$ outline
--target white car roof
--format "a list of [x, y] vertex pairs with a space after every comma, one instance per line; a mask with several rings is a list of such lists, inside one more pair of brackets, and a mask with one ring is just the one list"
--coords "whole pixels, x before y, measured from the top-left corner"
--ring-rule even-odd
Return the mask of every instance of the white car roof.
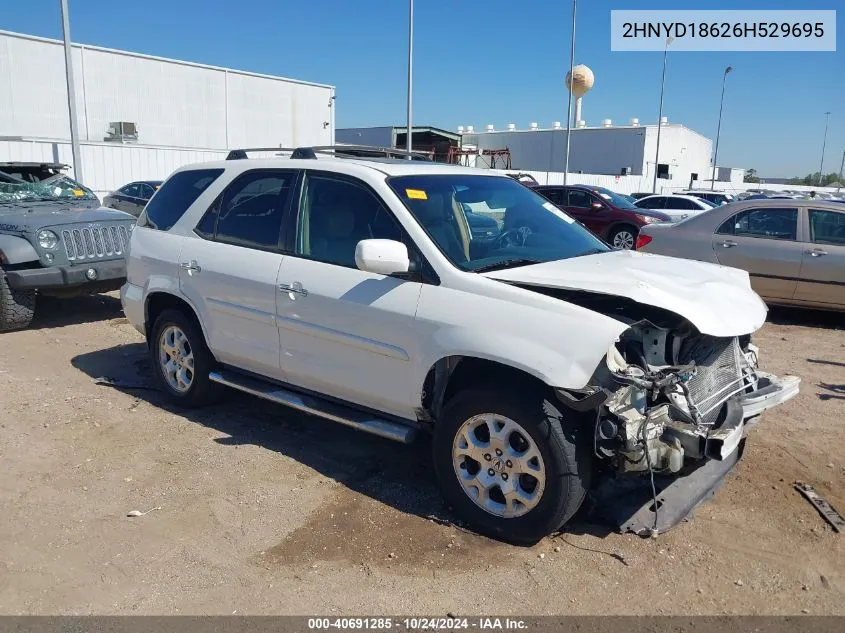
[[674, 199], [678, 199], [689, 200], [699, 204], [700, 199], [695, 196], [691, 195], [677, 194], [655, 194], [639, 199], [641, 200], [646, 200], [651, 198], [660, 197], [664, 197]]

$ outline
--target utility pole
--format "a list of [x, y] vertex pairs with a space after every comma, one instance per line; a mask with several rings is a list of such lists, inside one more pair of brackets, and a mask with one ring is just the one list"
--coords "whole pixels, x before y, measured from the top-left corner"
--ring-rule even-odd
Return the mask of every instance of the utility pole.
[[827, 111], [829, 112], [825, 112], [826, 119], [823, 140], [821, 159], [820, 165], [818, 185], [821, 186], [823, 177], [823, 169], [824, 157], [826, 145], [826, 138], [828, 129], [829, 119], [831, 112]]
[[843, 151], [842, 161], [841, 161], [838, 180], [839, 185], [837, 188], [837, 193], [840, 191], [843, 178], [843, 168], [845, 168], [845, 151]]
[[[572, 122], [572, 86], [575, 49], [576, 23], [576, 16], [577, 0], [573, 0], [572, 11], [572, 23], [570, 61], [570, 69], [569, 73], [570, 83], [568, 87], [568, 105], [567, 124], [566, 145], [563, 184], [566, 185], [568, 176], [570, 151], [570, 142]], [[553, 138], [554, 132], [551, 133]]]
[[[413, 0], [409, 0], [409, 23], [408, 46], [407, 105], [407, 120], [406, 143], [406, 149], [410, 152], [412, 149], [412, 81], [413, 59], [413, 24], [414, 4]], [[412, 157], [408, 156], [409, 161]]]
[[711, 178], [711, 191], [714, 190], [716, 175], [718, 168], [718, 151], [722, 116], [725, 90], [726, 78], [729, 73], [733, 70], [731, 66], [728, 66], [724, 71], [719, 114], [714, 158], [713, 163], [714, 172]]
[[60, 0], [60, 5], [62, 17], [64, 44], [66, 78], [70, 124], [70, 130], [73, 162], [74, 176], [77, 181], [83, 181], [81, 156], [78, 134], [74, 83], [73, 76], [72, 51], [67, 0]]
[[667, 38], [664, 50], [663, 66], [661, 82], [660, 101], [656, 144], [655, 169], [653, 179], [653, 193], [657, 193], [656, 189], [657, 185], [659, 158], [660, 139], [661, 133], [663, 113], [665, 78], [666, 72], [668, 47], [674, 38], [671, 36]]

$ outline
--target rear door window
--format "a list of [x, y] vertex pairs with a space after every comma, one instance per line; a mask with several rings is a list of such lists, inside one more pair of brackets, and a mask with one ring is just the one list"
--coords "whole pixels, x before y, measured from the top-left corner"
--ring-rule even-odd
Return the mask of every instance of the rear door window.
[[661, 196], [653, 197], [641, 200], [637, 205], [639, 208], [652, 209], [661, 209], [665, 208], [665, 204], [666, 198]]
[[568, 191], [568, 206], [578, 208], [589, 209], [592, 202], [592, 197], [585, 191], [574, 189]]
[[810, 209], [809, 214], [811, 239], [813, 243], [836, 245], [845, 246], [845, 213], [827, 210]]
[[159, 189], [153, 199], [147, 204], [138, 221], [139, 226], [165, 231], [171, 228], [206, 189], [223, 173], [223, 169], [199, 169], [179, 172], [170, 177]]
[[122, 187], [118, 192], [129, 197], [139, 197], [139, 185], [136, 183], [132, 183]]
[[758, 209], [750, 209], [737, 214], [725, 221], [719, 228], [717, 233], [722, 234], [757, 238], [787, 240], [795, 241], [797, 237], [797, 225], [798, 211], [794, 208], [762, 208]]

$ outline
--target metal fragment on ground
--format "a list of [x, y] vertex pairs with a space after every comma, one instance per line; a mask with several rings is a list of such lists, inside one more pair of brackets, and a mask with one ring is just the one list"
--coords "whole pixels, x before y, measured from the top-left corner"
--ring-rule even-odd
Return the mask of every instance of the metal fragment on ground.
[[797, 481], [794, 485], [795, 489], [803, 496], [817, 509], [820, 514], [831, 526], [835, 532], [840, 533], [845, 530], [845, 521], [838, 511], [829, 504], [829, 502], [816, 492], [814, 488], [808, 484]]

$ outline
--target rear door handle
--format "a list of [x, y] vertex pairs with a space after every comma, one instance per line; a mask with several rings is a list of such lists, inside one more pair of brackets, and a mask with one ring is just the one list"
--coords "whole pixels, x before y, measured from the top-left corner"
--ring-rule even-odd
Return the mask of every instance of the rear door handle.
[[720, 243], [723, 248], [729, 248], [737, 246], [737, 242], [729, 240], [725, 240]]
[[828, 252], [824, 250], [818, 249], [814, 249], [810, 250], [806, 250], [805, 253], [810, 255], [813, 257], [820, 257], [828, 254]]
[[201, 272], [201, 268], [196, 260], [192, 260], [188, 262], [181, 262], [178, 266], [182, 269], [189, 272], [189, 274], [196, 272]]
[[298, 294], [302, 296], [308, 296], [308, 291], [304, 289], [301, 283], [297, 281], [290, 284], [280, 284], [279, 289], [284, 292], [293, 293]]

